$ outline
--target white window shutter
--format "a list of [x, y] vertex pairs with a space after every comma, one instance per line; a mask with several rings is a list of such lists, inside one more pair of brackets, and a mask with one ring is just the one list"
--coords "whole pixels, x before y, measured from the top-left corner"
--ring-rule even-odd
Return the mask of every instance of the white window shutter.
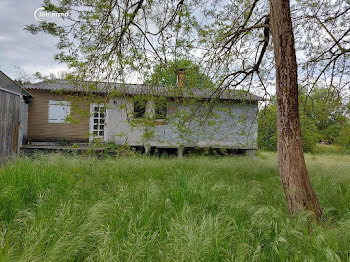
[[70, 103], [66, 101], [56, 101], [50, 100], [49, 103], [49, 109], [48, 122], [51, 123], [64, 123], [67, 116], [69, 116], [71, 111], [70, 108]]
[[59, 108], [56, 104], [55, 101], [49, 101], [49, 122], [55, 122], [59, 120]]

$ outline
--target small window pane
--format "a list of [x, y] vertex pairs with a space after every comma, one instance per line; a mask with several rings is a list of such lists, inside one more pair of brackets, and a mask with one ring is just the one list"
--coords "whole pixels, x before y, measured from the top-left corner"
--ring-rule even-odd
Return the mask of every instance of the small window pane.
[[104, 130], [104, 125], [100, 125], [100, 130]]
[[104, 122], [104, 119], [100, 119], [100, 123], [103, 124], [104, 124], [105, 120]]
[[104, 113], [100, 113], [100, 118], [104, 118]]
[[102, 136], [104, 135], [104, 131], [99, 131], [99, 135]]
[[94, 113], [94, 117], [98, 117], [98, 113]]

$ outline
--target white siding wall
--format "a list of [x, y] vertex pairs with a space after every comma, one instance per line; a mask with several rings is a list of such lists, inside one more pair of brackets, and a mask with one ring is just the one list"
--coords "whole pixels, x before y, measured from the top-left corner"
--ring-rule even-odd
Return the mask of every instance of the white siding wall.
[[[186, 134], [185, 139], [179, 138], [180, 133], [177, 128], [178, 124], [178, 119], [174, 118], [165, 125], [161, 124], [157, 125], [153, 128], [155, 136], [145, 142], [142, 136], [146, 128], [140, 126], [136, 127], [131, 127], [128, 121], [132, 118], [133, 108], [133, 104], [124, 98], [110, 99], [110, 107], [107, 122], [105, 139], [119, 144], [128, 144], [132, 146], [139, 145], [145, 145], [160, 147], [176, 147], [180, 145], [192, 147], [196, 146], [201, 147], [220, 147], [250, 149], [257, 149], [257, 103], [221, 103], [215, 106], [214, 111], [217, 114], [204, 121], [212, 124], [200, 124], [196, 119], [191, 122], [186, 124], [193, 133]], [[185, 106], [170, 103], [168, 111], [172, 113], [184, 110], [188, 112], [190, 109]]]

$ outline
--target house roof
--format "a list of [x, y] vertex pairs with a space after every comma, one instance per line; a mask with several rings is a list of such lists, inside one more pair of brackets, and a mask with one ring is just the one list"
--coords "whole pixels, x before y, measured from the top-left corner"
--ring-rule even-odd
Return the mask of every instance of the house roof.
[[30, 93], [24, 89], [10, 78], [5, 74], [1, 71], [0, 72], [0, 88], [5, 89], [12, 92], [23, 95], [25, 101], [30, 101], [31, 97], [32, 97]]
[[23, 87], [29, 90], [31, 89], [55, 91], [70, 92], [92, 92], [96, 94], [108, 94], [116, 96], [121, 95], [147, 95], [171, 97], [198, 98], [218, 98], [221, 100], [239, 100], [258, 101], [262, 101], [263, 98], [252, 94], [243, 90], [225, 90], [220, 92], [212, 89], [201, 89], [197, 88], [185, 89], [176, 87], [153, 86], [137, 84], [125, 84], [101, 82], [85, 82], [77, 84], [74, 84], [66, 80], [58, 79], [56, 80], [52, 80], [26, 85]]

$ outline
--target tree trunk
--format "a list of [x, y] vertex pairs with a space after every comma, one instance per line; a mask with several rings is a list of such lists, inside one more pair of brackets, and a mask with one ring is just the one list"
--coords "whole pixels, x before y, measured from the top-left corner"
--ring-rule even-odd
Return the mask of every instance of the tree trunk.
[[289, 0], [270, 0], [270, 27], [273, 41], [276, 69], [277, 120], [278, 140], [278, 161], [279, 171], [287, 202], [288, 209], [291, 214], [295, 214], [302, 210], [310, 210], [315, 213], [316, 217], [320, 217], [322, 213], [315, 194], [312, 188], [305, 162], [302, 145], [301, 132], [298, 104], [298, 90], [297, 67], [294, 38], [290, 10]]

